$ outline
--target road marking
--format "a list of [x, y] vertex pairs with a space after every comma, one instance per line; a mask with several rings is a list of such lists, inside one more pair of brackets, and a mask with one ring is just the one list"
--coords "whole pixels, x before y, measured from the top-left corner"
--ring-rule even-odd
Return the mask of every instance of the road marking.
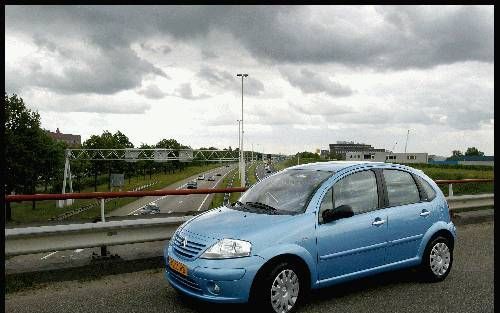
[[59, 251], [55, 251], [41, 258], [41, 260], [45, 259], [58, 252]]
[[[207, 199], [211, 194], [207, 194], [204, 199], [203, 201], [197, 210], [198, 211], [200, 211], [202, 207]], [[231, 171], [229, 171], [225, 173], [221, 178], [221, 181], [227, 174]], [[216, 185], [217, 187], [217, 181], [212, 188], [210, 189], [215, 189]]]

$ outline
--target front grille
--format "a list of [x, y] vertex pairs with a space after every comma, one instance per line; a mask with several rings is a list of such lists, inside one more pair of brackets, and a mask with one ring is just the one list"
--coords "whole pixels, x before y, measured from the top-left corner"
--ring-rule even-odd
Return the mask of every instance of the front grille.
[[197, 282], [186, 276], [183, 276], [170, 269], [169, 268], [168, 273], [172, 280], [193, 291], [198, 293], [202, 293], [202, 290]]
[[202, 243], [191, 237], [182, 237], [176, 233], [173, 239], [173, 248], [176, 254], [188, 259], [191, 259], [198, 255], [206, 246], [206, 245]]

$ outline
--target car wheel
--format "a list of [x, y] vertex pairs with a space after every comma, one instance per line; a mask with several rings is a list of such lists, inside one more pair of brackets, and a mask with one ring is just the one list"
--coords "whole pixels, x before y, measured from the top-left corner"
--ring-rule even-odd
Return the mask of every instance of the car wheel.
[[422, 259], [421, 268], [424, 280], [430, 282], [435, 282], [444, 280], [450, 272], [453, 261], [453, 249], [449, 239], [439, 236], [432, 240], [427, 246]]
[[254, 304], [266, 312], [281, 313], [289, 313], [295, 311], [306, 289], [305, 284], [298, 268], [292, 264], [285, 262], [283, 262], [276, 265], [269, 271], [262, 276], [256, 286], [253, 300]]

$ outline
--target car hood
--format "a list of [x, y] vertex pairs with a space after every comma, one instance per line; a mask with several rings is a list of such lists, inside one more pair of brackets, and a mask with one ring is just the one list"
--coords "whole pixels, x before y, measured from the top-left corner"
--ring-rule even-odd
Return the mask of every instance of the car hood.
[[257, 235], [272, 229], [278, 226], [278, 224], [285, 223], [296, 217], [293, 215], [276, 215], [262, 214], [236, 210], [225, 207], [220, 207], [206, 212], [197, 216], [184, 225], [183, 230], [206, 237], [217, 239], [229, 238], [238, 239], [249, 240]]

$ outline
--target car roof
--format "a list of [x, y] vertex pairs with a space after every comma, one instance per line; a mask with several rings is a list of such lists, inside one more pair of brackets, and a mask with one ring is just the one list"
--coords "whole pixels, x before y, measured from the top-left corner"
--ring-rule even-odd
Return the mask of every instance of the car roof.
[[315, 170], [333, 172], [338, 172], [347, 168], [352, 167], [361, 167], [365, 165], [369, 167], [381, 166], [381, 165], [385, 166], [390, 163], [379, 162], [363, 161], [329, 161], [327, 162], [322, 162], [310, 163], [289, 167], [288, 169], [311, 170]]

